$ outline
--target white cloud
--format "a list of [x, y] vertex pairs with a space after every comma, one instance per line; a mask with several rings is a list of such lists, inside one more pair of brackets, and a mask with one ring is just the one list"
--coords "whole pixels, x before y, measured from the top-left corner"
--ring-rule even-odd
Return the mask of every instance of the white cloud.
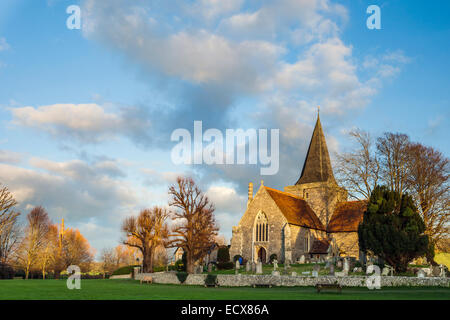
[[139, 143], [150, 140], [146, 133], [151, 125], [149, 118], [135, 107], [126, 107], [122, 108], [117, 112], [108, 111], [108, 106], [101, 106], [97, 104], [91, 103], [89, 104], [57, 104], [34, 107], [30, 106], [10, 108], [13, 118], [13, 124], [41, 130], [48, 133], [56, 138], [69, 137], [74, 139], [79, 142], [97, 143], [109, 139], [125, 136]]
[[21, 162], [23, 155], [20, 153], [15, 152], [8, 150], [0, 150], [0, 163], [3, 163], [16, 164], [20, 162]]
[[9, 49], [10, 47], [10, 45], [9, 45], [4, 37], [0, 37], [0, 51], [4, 51]]

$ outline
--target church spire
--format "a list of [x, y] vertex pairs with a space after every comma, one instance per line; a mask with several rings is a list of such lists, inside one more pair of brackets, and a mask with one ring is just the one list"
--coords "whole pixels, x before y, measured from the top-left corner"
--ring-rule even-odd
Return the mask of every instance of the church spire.
[[296, 185], [300, 184], [316, 182], [331, 182], [335, 183], [335, 181], [332, 169], [329, 155], [325, 138], [319, 116], [319, 107], [318, 112], [317, 119], [303, 167], [301, 175], [299, 179], [296, 183]]

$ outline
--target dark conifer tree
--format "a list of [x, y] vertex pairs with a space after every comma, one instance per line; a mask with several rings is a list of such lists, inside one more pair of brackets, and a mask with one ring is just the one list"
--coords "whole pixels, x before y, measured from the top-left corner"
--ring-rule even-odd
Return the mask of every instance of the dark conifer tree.
[[397, 272], [405, 272], [410, 261], [427, 253], [430, 249], [428, 236], [424, 234], [425, 230], [425, 225], [415, 206], [412, 198], [407, 194], [400, 195], [398, 192], [391, 191], [387, 188], [383, 186], [376, 186], [372, 192], [369, 201], [363, 220], [358, 229], [359, 241], [360, 249], [364, 252], [369, 252], [381, 258], [389, 264], [394, 267]]

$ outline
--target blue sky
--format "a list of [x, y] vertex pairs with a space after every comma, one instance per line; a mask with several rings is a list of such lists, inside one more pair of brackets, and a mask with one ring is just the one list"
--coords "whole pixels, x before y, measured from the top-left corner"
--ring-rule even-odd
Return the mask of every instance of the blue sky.
[[[237, 224], [245, 208], [247, 183], [252, 181], [258, 186], [261, 179], [268, 185], [280, 189], [295, 182], [299, 176], [319, 104], [330, 153], [345, 151], [351, 146], [346, 133], [351, 128], [361, 128], [376, 136], [385, 131], [405, 132], [413, 139], [435, 147], [448, 156], [450, 149], [448, 140], [450, 23], [445, 15], [450, 9], [449, 1], [372, 1], [290, 0], [270, 1], [218, 0], [184, 1], [135, 1], [133, 6], [124, 0], [46, 1], [5, 0], [0, 5], [0, 182], [8, 186], [19, 201], [19, 210], [25, 214], [35, 205], [44, 205], [55, 222], [64, 217], [69, 226], [79, 228], [97, 250], [116, 245], [120, 239], [120, 224], [124, 216], [137, 213], [142, 208], [167, 202], [167, 189], [178, 173], [193, 175], [215, 203], [221, 232], [229, 238], [232, 226]], [[204, 128], [280, 128], [280, 172], [273, 176], [260, 176], [258, 166], [177, 166], [172, 163], [170, 133], [177, 128], [193, 129], [193, 120], [202, 120]], [[71, 3], [81, 6], [82, 30], [66, 29], [67, 8]], [[366, 9], [371, 3], [381, 7], [381, 30], [368, 30]]]

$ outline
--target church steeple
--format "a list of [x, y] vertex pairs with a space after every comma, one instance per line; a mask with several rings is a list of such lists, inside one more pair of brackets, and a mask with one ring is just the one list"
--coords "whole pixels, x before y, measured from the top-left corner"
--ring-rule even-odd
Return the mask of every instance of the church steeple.
[[319, 111], [318, 113], [317, 119], [308, 150], [300, 177], [296, 183], [296, 185], [307, 183], [320, 182], [330, 182], [335, 183], [335, 181], [329, 155], [325, 138], [320, 120]]

